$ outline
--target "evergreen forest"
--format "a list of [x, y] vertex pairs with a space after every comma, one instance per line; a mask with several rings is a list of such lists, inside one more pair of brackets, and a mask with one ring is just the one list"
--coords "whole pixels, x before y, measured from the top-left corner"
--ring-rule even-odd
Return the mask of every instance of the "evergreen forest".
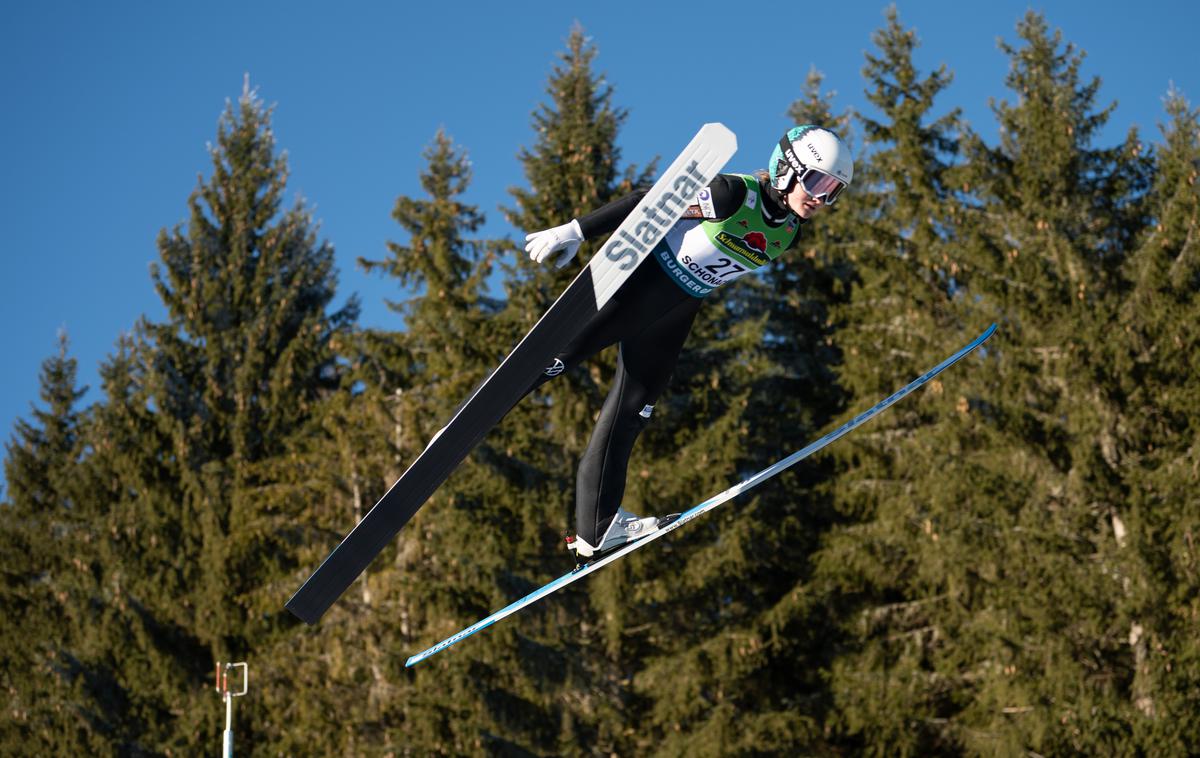
[[[249, 89], [225, 108], [181, 223], [160, 230], [151, 278], [166, 316], [136, 322], [108, 356], [86, 404], [66, 335], [40, 368], [40, 399], [6, 436], [0, 527], [0, 754], [51, 756], [190, 756], [217, 752], [226, 714], [212, 683], [215, 663], [247, 661], [251, 687], [233, 708], [238, 753], [307, 756], [1198, 755], [1200, 747], [1200, 423], [1200, 112], [1178, 91], [1165, 92], [1161, 121], [1106, 144], [1101, 135], [1113, 113], [1080, 50], [1035, 11], [1020, 18], [1001, 44], [1010, 64], [991, 101], [998, 138], [985, 141], [943, 95], [954, 74], [913, 64], [920, 39], [892, 9], [874, 35], [861, 72], [871, 114], [839, 109], [816, 69], [763, 118], [828, 125], [853, 145], [856, 179], [842, 199], [806, 227], [797, 250], [709, 296], [630, 466], [625, 506], [636, 514], [681, 511], [795, 451], [899, 388], [995, 322], [1000, 327], [987, 346], [872, 422], [762, 486], [558, 594], [408, 670], [404, 660], [568, 570], [575, 472], [615, 368], [613, 349], [544, 385], [496, 427], [317, 626], [305, 626], [283, 604], [530, 327], [598, 248], [592, 240], [564, 270], [531, 264], [517, 241], [649, 185], [686, 139], [665, 142], [662, 160], [631, 166], [619, 148], [629, 113], [595, 61], [600, 47], [575, 26], [555, 60], [503, 209], [472, 206], [469, 149], [444, 130], [430, 136], [419, 177], [397, 177], [392, 242], [358, 265], [394, 283], [395, 331], [361, 326], [358, 300], [339, 295], [333, 250], [305, 201], [288, 202], [288, 155], [272, 134], [273, 109]], [[762, 168], [771, 147], [744, 145], [729, 170]], [[497, 240], [481, 236], [488, 213], [499, 213], [513, 233]]]

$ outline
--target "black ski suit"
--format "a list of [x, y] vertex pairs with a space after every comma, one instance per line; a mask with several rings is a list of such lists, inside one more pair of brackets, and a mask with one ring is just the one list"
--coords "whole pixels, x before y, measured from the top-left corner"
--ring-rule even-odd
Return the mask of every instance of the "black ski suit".
[[[578, 469], [576, 495], [577, 536], [597, 546], [622, 502], [629, 459], [635, 440], [649, 422], [655, 402], [665, 388], [703, 300], [678, 286], [658, 264], [647, 259], [553, 361], [530, 391], [611, 345], [618, 344], [618, 363], [614, 380]], [[637, 191], [577, 220], [585, 239], [594, 239], [614, 231], [646, 193]], [[733, 215], [746, 198], [747, 190], [741, 177], [721, 174], [709, 185], [717, 220]], [[760, 180], [764, 218], [782, 220], [788, 216], [788, 207], [779, 192]], [[798, 226], [792, 245], [799, 236]]]

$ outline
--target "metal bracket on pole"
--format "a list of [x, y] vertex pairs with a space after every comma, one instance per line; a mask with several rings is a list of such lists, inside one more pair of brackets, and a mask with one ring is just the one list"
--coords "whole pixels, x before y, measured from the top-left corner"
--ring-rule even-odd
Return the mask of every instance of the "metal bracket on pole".
[[[233, 758], [232, 703], [232, 698], [245, 695], [248, 689], [248, 664], [244, 662], [233, 663], [216, 663], [216, 689], [222, 696], [226, 706], [226, 712], [225, 727], [223, 735], [223, 758]], [[231, 669], [241, 669], [241, 684], [240, 689], [233, 690], [229, 689], [229, 673]]]

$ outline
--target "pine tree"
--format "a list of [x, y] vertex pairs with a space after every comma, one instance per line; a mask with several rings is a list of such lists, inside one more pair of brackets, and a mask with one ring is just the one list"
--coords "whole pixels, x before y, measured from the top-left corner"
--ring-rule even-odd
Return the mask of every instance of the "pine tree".
[[58, 354], [43, 362], [40, 374], [40, 397], [46, 406], [45, 410], [33, 409], [34, 423], [18, 419], [12, 440], [6, 444], [5, 473], [7, 484], [6, 500], [10, 506], [32, 514], [43, 514], [71, 508], [70, 498], [64, 495], [69, 491], [72, 467], [79, 457], [78, 440], [80, 416], [75, 406], [88, 389], [76, 387], [77, 361], [68, 356], [69, 344], [66, 333], [60, 333]]
[[[472, 237], [486, 220], [478, 208], [462, 201], [472, 179], [467, 154], [440, 131], [426, 153], [427, 167], [420, 177], [424, 198], [400, 197], [392, 216], [407, 234], [407, 243], [389, 243], [390, 256], [385, 261], [359, 261], [370, 270], [382, 271], [417, 293], [394, 308], [404, 315], [406, 331], [395, 337], [404, 362], [392, 371], [404, 392], [400, 410], [412, 439], [404, 465], [408, 465], [503, 357], [503, 339], [494, 323], [499, 304], [485, 292], [498, 245]], [[504, 593], [520, 555], [521, 533], [502, 482], [497, 482], [489, 462], [497, 454], [486, 441], [447, 481], [398, 537], [395, 569], [379, 583], [405, 623], [405, 647], [388, 666], [400, 671], [407, 655], [450, 634], [505, 602]], [[412, 701], [395, 714], [416, 730], [408, 735], [435, 750], [460, 751], [481, 739], [526, 744], [543, 742], [534, 716], [525, 727], [499, 704], [537, 708], [529, 702], [534, 686], [523, 684], [508, 655], [487, 651], [482, 662], [448, 658], [414, 671]], [[446, 670], [461, 672], [473, 664], [472, 687], [458, 686], [432, 700], [415, 694], [447, 679]], [[383, 643], [394, 635], [391, 621], [379, 619], [368, 628]], [[442, 707], [453, 700], [455, 708]]]
[[[529, 553], [527, 535], [507, 493], [515, 486], [495, 473], [496, 457], [506, 455], [484, 443], [442, 486], [381, 557], [327, 615], [318, 634], [299, 637], [300, 678], [311, 697], [304, 703], [281, 699], [273, 705], [293, 719], [330, 726], [320, 731], [326, 752], [387, 752], [402, 748], [424, 754], [460, 754], [473, 751], [553, 746], [553, 733], [542, 710], [553, 701], [511, 653], [513, 638], [501, 629], [473, 641], [475, 656], [438, 658], [409, 673], [402, 667], [407, 656], [507, 602]], [[391, 214], [406, 236], [403, 242], [389, 242], [386, 259], [358, 261], [366, 270], [391, 276], [408, 299], [388, 303], [404, 320], [404, 332], [373, 331], [359, 334], [348, 351], [347, 392], [324, 407], [321, 422], [297, 448], [297, 461], [306, 473], [293, 485], [311, 505], [309, 520], [313, 544], [305, 560], [318, 562], [346, 531], [350, 516], [362, 514], [410, 464], [473, 389], [503, 357], [502, 341], [494, 335], [498, 303], [485, 292], [498, 245], [473, 237], [485, 220], [478, 208], [463, 201], [471, 178], [468, 155], [440, 130], [427, 150], [420, 197], [400, 196]], [[367, 697], [349, 707], [338, 694], [347, 686], [362, 690]], [[305, 742], [285, 733], [281, 739], [296, 750], [308, 749]]]
[[[940, 360], [968, 339], [976, 329], [962, 323], [954, 303], [956, 260], [953, 218], [955, 199], [948, 180], [958, 153], [958, 110], [936, 115], [935, 106], [953, 78], [944, 65], [927, 74], [918, 71], [912, 58], [919, 43], [915, 31], [904, 28], [894, 7], [887, 12], [885, 26], [874, 34], [875, 49], [866, 56], [867, 97], [879, 116], [859, 115], [866, 154], [856, 165], [854, 192], [844, 200], [851, 215], [843, 249], [853, 268], [847, 301], [833, 310], [837, 331], [833, 338], [843, 360], [836, 373], [846, 397], [846, 414], [860, 412]], [[860, 750], [901, 753], [937, 749], [942, 739], [929, 715], [938, 708], [939, 692], [928, 686], [926, 615], [896, 612], [899, 607], [919, 607], [933, 591], [920, 575], [903, 569], [920, 563], [913, 525], [929, 507], [924, 490], [914, 483], [929, 472], [952, 465], [950, 453], [930, 440], [945, 421], [947, 407], [935, 391], [912, 396], [830, 451], [840, 464], [831, 481], [839, 515], [815, 559], [816, 569], [808, 590], [838, 626], [842, 643], [828, 649], [830, 721], [839, 741]]]
[[[857, 616], [866, 643], [858, 666], [837, 662], [846, 697], [860, 704], [845, 711], [848, 727], [885, 752], [941, 750], [1071, 752], [1111, 752], [1122, 718], [1113, 696], [1126, 672], [1125, 653], [1111, 625], [1120, 586], [1111, 577], [1111, 537], [1103, 527], [1117, 490], [1097, 443], [1112, 412], [1082, 346], [1102, 342], [1102, 326], [1117, 293], [1115, 267], [1136, 223], [1136, 195], [1141, 169], [1130, 142], [1110, 150], [1090, 146], [1110, 110], [1092, 111], [1099, 81], [1080, 84], [1081, 56], [1031, 12], [1017, 27], [1024, 47], [1002, 46], [1013, 60], [1008, 82], [1018, 101], [994, 106], [1001, 128], [1000, 146], [986, 149], [975, 136], [967, 141], [968, 166], [943, 175], [964, 192], [942, 217], [958, 243], [941, 259], [948, 319], [929, 333], [943, 333], [956, 323], [1002, 323], [984, 355], [933, 386], [914, 410], [935, 414], [940, 423], [921, 429], [918, 437], [890, 443], [905, 473], [903, 487], [888, 490], [888, 503], [905, 503], [868, 527], [879, 536], [875, 545], [847, 546], [829, 558], [880, 580], [846, 582], [841, 593], [871, 591], [878, 599]], [[878, 480], [869, 475], [847, 485], [864, 491]], [[937, 256], [917, 263], [939, 265]]]
[[[282, 496], [271, 479], [320, 401], [339, 385], [333, 345], [356, 315], [354, 299], [339, 311], [326, 313], [336, 291], [332, 247], [317, 240], [315, 224], [302, 202], [285, 211], [286, 157], [276, 153], [269, 111], [247, 86], [237, 104], [225, 108], [211, 152], [213, 173], [191, 193], [189, 223], [161, 232], [158, 241], [161, 260], [151, 274], [169, 315], [163, 324], [144, 320], [104, 369], [106, 400], [97, 407], [89, 441], [94, 451], [84, 473], [93, 485], [91, 497], [104, 504], [101, 523], [106, 535], [94, 549], [97, 571], [103, 578], [89, 651], [108, 673], [106, 707], [119, 739], [135, 752], [192, 752], [219, 739], [218, 699], [203, 687], [212, 677], [212, 661], [249, 659], [253, 671], [275, 663], [257, 656], [295, 629], [282, 607], [300, 539], [296, 525], [301, 504]], [[265, 718], [252, 707], [241, 710], [239, 732], [250, 741]]]
[[34, 407], [31, 421], [18, 420], [11, 440], [5, 445], [4, 471], [8, 487], [5, 500], [0, 506], [0, 555], [3, 561], [1, 590], [5, 612], [0, 658], [5, 718], [0, 729], [0, 745], [5, 752], [58, 754], [102, 752], [104, 743], [89, 686], [91, 679], [87, 664], [76, 656], [78, 627], [64, 623], [86, 605], [91, 592], [91, 578], [78, 556], [89, 526], [86, 503], [81, 502], [77, 467], [84, 450], [80, 431], [85, 419], [76, 406], [87, 390], [76, 386], [77, 361], [69, 356], [66, 333], [59, 336], [59, 351], [41, 364], [40, 395], [44, 408]]
[[201, 685], [208, 679], [210, 651], [186, 623], [173, 620], [157, 603], [186, 597], [186, 588], [170, 582], [178, 578], [172, 567], [196, 558], [178, 554], [169, 536], [175, 532], [178, 474], [171, 455], [169, 431], [153, 411], [146, 380], [152, 351], [141, 328], [118, 339], [117, 349], [100, 367], [102, 398], [92, 408], [84, 434], [88, 454], [76, 472], [91, 519], [75, 557], [95, 581], [89, 596], [75, 607], [63, 627], [72, 630], [73, 654], [86, 668], [95, 706], [91, 716], [104, 738], [104, 753], [137, 754], [186, 751], [200, 744], [217, 744], [219, 719], [216, 698], [206, 697]]
[[419, 376], [422, 384], [439, 389], [428, 396], [441, 402], [443, 407], [425, 406], [423, 416], [430, 426], [419, 430], [424, 440], [432, 437], [439, 427], [434, 423], [447, 420], [479, 381], [498, 350], [485, 339], [463, 339], [481, 333], [498, 305], [485, 294], [485, 283], [491, 271], [496, 246], [469, 238], [483, 225], [484, 217], [477, 208], [463, 203], [459, 198], [467, 191], [471, 175], [466, 153], [455, 149], [449, 137], [440, 129], [426, 153], [427, 169], [419, 178], [427, 199], [399, 198], [391, 215], [410, 237], [408, 246], [389, 241], [390, 258], [380, 261], [358, 260], [367, 272], [380, 272], [394, 278], [401, 288], [417, 288], [420, 292], [403, 302], [388, 302], [390, 308], [403, 316], [407, 332], [402, 340], [408, 365], [403, 367], [406, 373]]
[[1191, 749], [1191, 738], [1198, 730], [1194, 709], [1185, 702], [1200, 680], [1200, 653], [1193, 634], [1200, 584], [1194, 565], [1193, 536], [1200, 530], [1194, 505], [1197, 459], [1195, 410], [1200, 405], [1195, 324], [1200, 314], [1200, 240], [1196, 237], [1200, 218], [1200, 114], [1174, 89], [1165, 101], [1169, 121], [1163, 128], [1164, 142], [1156, 157], [1155, 179], [1148, 198], [1149, 225], [1128, 260], [1126, 273], [1132, 287], [1121, 308], [1108, 357], [1112, 373], [1104, 378], [1118, 386], [1122, 414], [1105, 453], [1122, 470], [1127, 500], [1115, 505], [1111, 518], [1121, 562], [1120, 571], [1127, 593], [1128, 643], [1132, 649], [1132, 679], [1128, 694], [1136, 713], [1131, 716], [1136, 747], [1147, 754], [1184, 754]]
[[336, 291], [332, 246], [318, 240], [311, 214], [300, 202], [290, 210], [282, 209], [287, 177], [286, 155], [276, 154], [268, 110], [247, 87], [237, 104], [226, 109], [212, 154], [213, 176], [192, 194], [190, 224], [159, 235], [162, 263], [151, 272], [169, 313], [168, 323], [147, 325], [155, 350], [150, 382], [153, 401], [169, 424], [179, 460], [182, 490], [203, 541], [208, 606], [197, 610], [217, 622], [208, 627], [216, 642], [223, 634], [243, 632], [240, 624], [221, 629], [228, 605], [280, 610], [262, 594], [282, 538], [280, 505], [259, 499], [253, 464], [284, 453], [286, 440], [311, 416], [313, 404], [338, 385], [332, 343], [355, 317], [358, 305], [352, 300], [338, 312], [326, 313]]
[[[968, 246], [972, 264], [970, 291], [1003, 319], [1002, 333], [989, 353], [990, 370], [978, 376], [983, 403], [968, 405], [962, 419], [990, 452], [967, 469], [992, 502], [960, 517], [963, 550], [977, 556], [977, 577], [967, 573], [963, 583], [990, 613], [963, 620], [963, 637], [981, 642], [959, 656], [961, 672], [989, 671], [973, 681], [974, 704], [963, 716], [980, 749], [1024, 747], [1042, 752], [1112, 752], [1131, 715], [1123, 692], [1129, 684], [1128, 625], [1116, 621], [1125, 596], [1116, 568], [1121, 559], [1110, 516], [1124, 498], [1115, 459], [1106, 453], [1117, 430], [1118, 411], [1101, 357], [1121, 293], [1120, 269], [1141, 221], [1138, 201], [1146, 173], [1135, 132], [1114, 148], [1093, 146], [1114, 108], [1094, 109], [1101, 82], [1081, 78], [1083, 54], [1050, 30], [1042, 16], [1029, 12], [1016, 27], [1023, 46], [1001, 45], [1013, 62], [1006, 82], [1017, 99], [994, 106], [1001, 129], [1000, 145], [984, 151], [972, 144], [969, 180], [984, 206], [971, 218], [980, 238]], [[980, 522], [972, 529], [964, 528], [972, 516]], [[983, 506], [983, 498], [960, 499]]]

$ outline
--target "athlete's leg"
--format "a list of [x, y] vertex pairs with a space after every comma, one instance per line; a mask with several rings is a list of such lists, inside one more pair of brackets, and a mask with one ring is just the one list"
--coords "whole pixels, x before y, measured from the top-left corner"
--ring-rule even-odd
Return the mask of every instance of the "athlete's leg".
[[666, 385], [702, 301], [685, 295], [686, 298], [639, 333], [621, 340], [616, 374], [579, 468], [577, 479], [576, 514], [578, 536], [596, 547], [621, 504], [625, 488], [628, 461], [636, 439], [648, 423], [655, 403]]

